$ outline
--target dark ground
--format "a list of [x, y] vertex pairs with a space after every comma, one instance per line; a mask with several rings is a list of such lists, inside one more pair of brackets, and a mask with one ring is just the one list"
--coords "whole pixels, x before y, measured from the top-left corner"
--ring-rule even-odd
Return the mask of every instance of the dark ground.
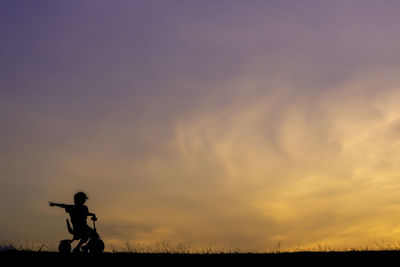
[[[246, 266], [278, 266], [283, 264], [289, 266], [293, 265], [300, 266], [307, 265], [324, 266], [333, 264], [339, 266], [359, 266], [364, 264], [381, 266], [398, 265], [400, 262], [400, 251], [365, 251], [343, 252], [304, 252], [282, 253], [252, 254], [154, 254], [132, 253], [104, 253], [99, 255], [79, 254], [62, 255], [55, 252], [8, 251], [0, 253], [0, 264], [4, 266], [108, 266], [174, 266], [207, 266], [214, 265], [229, 266], [233, 265]], [[3, 265], [4, 261], [8, 264]]]

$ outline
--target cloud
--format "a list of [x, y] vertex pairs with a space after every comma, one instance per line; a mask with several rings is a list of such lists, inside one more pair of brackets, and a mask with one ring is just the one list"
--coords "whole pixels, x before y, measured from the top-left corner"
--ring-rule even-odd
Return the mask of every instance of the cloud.
[[[64, 212], [47, 211], [47, 200], [71, 202], [74, 191], [87, 190], [90, 197], [89, 206], [99, 217], [99, 229], [105, 240], [116, 247], [124, 245], [126, 241], [149, 244], [164, 240], [183, 242], [198, 248], [211, 246], [222, 248], [233, 246], [245, 249], [260, 247], [273, 248], [280, 241], [283, 247], [308, 246], [318, 243], [341, 246], [384, 238], [394, 241], [397, 237], [395, 212], [398, 207], [397, 158], [398, 117], [396, 79], [389, 73], [372, 77], [366, 75], [358, 76], [334, 89], [312, 88], [305, 91], [290, 83], [274, 83], [267, 87], [268, 81], [253, 83], [246, 74], [226, 84], [217, 92], [197, 105], [164, 117], [164, 122], [159, 124], [159, 112], [147, 111], [147, 124], [137, 124], [134, 117], [120, 115], [129, 113], [129, 105], [110, 113], [108, 117], [73, 135], [69, 141], [63, 142], [56, 136], [52, 146], [46, 146], [46, 137], [33, 138], [39, 143], [29, 143], [41, 153], [14, 147], [14, 157], [7, 156], [8, 165], [3, 168], [9, 190], [1, 196], [18, 203], [15, 192], [23, 199], [30, 199], [31, 206], [19, 208], [36, 220], [36, 213], [51, 217], [40, 228], [51, 225], [62, 237]], [[39, 127], [42, 133], [51, 132], [60, 133], [65, 128], [52, 123]], [[7, 231], [22, 233], [20, 224], [5, 224]], [[47, 238], [56, 244], [58, 239], [53, 233]]]
[[[310, 244], [320, 241], [341, 245], [359, 239], [367, 240], [382, 236], [394, 238], [388, 225], [392, 225], [392, 210], [397, 200], [396, 193], [397, 182], [392, 178], [396, 165], [392, 160], [395, 155], [395, 136], [392, 131], [397, 128], [397, 120], [388, 122], [385, 111], [394, 108], [389, 106], [378, 108], [376, 104], [394, 93], [389, 90], [374, 94], [370, 91], [373, 85], [366, 86], [362, 79], [357, 79], [333, 91], [313, 91], [308, 95], [296, 96], [293, 103], [291, 93], [296, 94], [297, 90], [287, 90], [279, 100], [279, 108], [273, 108], [273, 120], [268, 110], [275, 105], [270, 95], [217, 108], [198, 113], [178, 123], [176, 140], [179, 158], [179, 164], [195, 170], [192, 182], [198, 185], [198, 178], [206, 184], [212, 183], [214, 187], [205, 192], [214, 192], [219, 198], [210, 203], [222, 217], [215, 217], [209, 225], [218, 225], [219, 220], [225, 222], [223, 236], [237, 236], [241, 245], [250, 247], [262, 242], [271, 245], [279, 239], [291, 244], [300, 243]], [[183, 191], [190, 191], [191, 187], [185, 184]], [[282, 91], [276, 90], [276, 95], [281, 95]], [[186, 167], [179, 167], [182, 174]], [[215, 177], [210, 170], [217, 170]], [[259, 227], [252, 228], [252, 223]]]

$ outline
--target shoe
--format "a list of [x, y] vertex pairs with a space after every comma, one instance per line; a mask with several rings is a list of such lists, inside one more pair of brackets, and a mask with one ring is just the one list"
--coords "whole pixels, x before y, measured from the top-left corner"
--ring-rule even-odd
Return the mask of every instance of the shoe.
[[89, 246], [85, 245], [81, 247], [81, 251], [84, 253], [88, 253], [88, 247]]

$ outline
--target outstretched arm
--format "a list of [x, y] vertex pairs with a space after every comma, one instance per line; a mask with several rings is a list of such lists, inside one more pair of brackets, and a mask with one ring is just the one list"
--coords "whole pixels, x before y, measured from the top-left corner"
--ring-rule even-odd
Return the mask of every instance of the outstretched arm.
[[54, 206], [63, 208], [67, 208], [69, 205], [65, 204], [61, 204], [52, 202], [49, 202], [49, 204], [52, 208]]

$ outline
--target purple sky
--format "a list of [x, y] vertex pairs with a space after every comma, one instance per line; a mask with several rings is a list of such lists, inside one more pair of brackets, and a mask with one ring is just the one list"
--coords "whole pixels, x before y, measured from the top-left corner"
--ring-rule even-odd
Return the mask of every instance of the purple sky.
[[[99, 225], [107, 244], [118, 246], [127, 241], [150, 244], [159, 240], [183, 241], [194, 247], [238, 247], [249, 249], [262, 245], [269, 249], [281, 241], [288, 248], [300, 244], [307, 246], [320, 242], [340, 246], [346, 243], [399, 238], [396, 228], [400, 184], [397, 180], [399, 119], [400, 22], [398, 1], [171, 1], [0, 1], [0, 181], [0, 210], [9, 214], [8, 219], [0, 221], [0, 241], [16, 238], [54, 247], [66, 232], [63, 226], [64, 213], [46, 207], [47, 201], [71, 201], [74, 191], [85, 190], [91, 197], [89, 207], [98, 213]], [[370, 218], [370, 213], [382, 219], [380, 224]]]

